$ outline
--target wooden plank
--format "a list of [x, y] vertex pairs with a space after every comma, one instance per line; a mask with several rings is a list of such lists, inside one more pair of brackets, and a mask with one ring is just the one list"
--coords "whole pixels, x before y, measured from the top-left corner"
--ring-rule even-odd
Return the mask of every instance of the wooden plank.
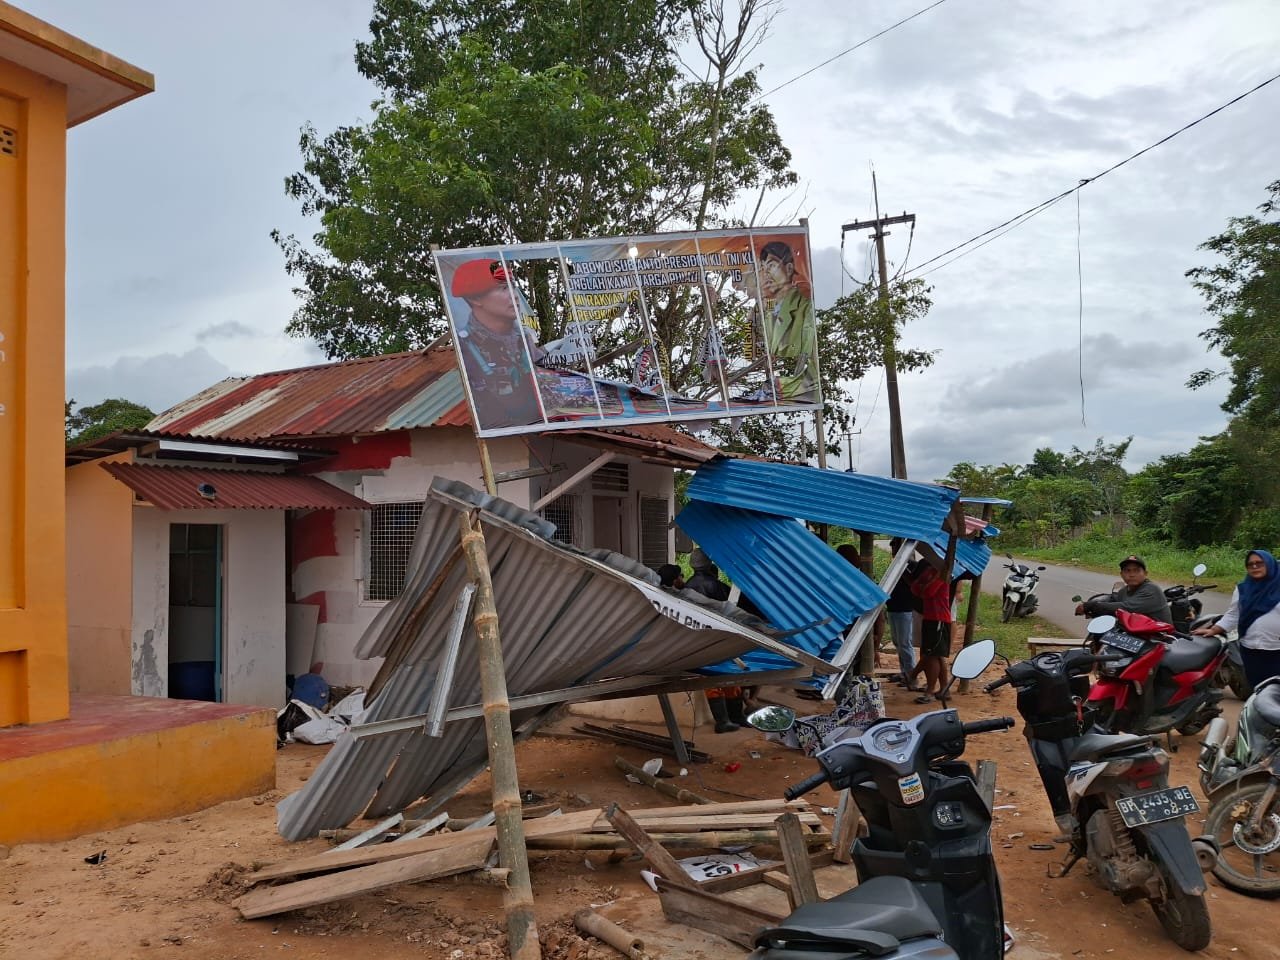
[[482, 868], [495, 840], [491, 837], [468, 837], [464, 844], [350, 870], [338, 875], [315, 877], [288, 884], [254, 890], [237, 899], [233, 904], [245, 919], [251, 919], [338, 900], [408, 882], [427, 880]]
[[989, 813], [993, 810], [994, 803], [994, 796], [996, 781], [997, 765], [995, 761], [989, 760], [979, 760], [976, 766], [976, 789], [986, 806]]
[[820, 898], [808, 856], [808, 850], [799, 819], [794, 813], [786, 813], [776, 819], [780, 844], [790, 881], [792, 901], [794, 908], [804, 904], [819, 902]]
[[355, 849], [368, 844], [376, 839], [380, 841], [392, 828], [403, 822], [404, 818], [402, 813], [398, 813], [386, 819], [340, 844], [335, 847], [336, 850], [344, 850]]
[[841, 793], [835, 825], [831, 835], [835, 861], [848, 864], [852, 860], [851, 849], [858, 834], [861, 818], [861, 813], [849, 790], [845, 789]]
[[[748, 887], [763, 882], [766, 874], [780, 869], [777, 864], [773, 864], [754, 868], [700, 882], [698, 889], [713, 893], [724, 893]], [[811, 867], [816, 870], [829, 865], [833, 862], [832, 850], [810, 852], [809, 857]]]
[[794, 910], [797, 905], [795, 888], [789, 876], [782, 870], [775, 869], [765, 873], [763, 877], [764, 884], [786, 893], [790, 907]]
[[685, 886], [695, 883], [670, 854], [657, 842], [652, 839], [638, 823], [615, 803], [610, 805], [606, 815], [608, 819], [622, 836], [626, 838], [643, 857], [655, 873], [673, 883]]
[[[759, 830], [708, 831], [685, 833], [647, 833], [650, 838], [666, 847], [688, 850], [706, 850], [729, 846], [743, 846], [760, 844], [777, 846], [776, 829]], [[532, 849], [608, 850], [614, 851], [631, 849], [631, 843], [618, 833], [580, 833], [527, 839], [527, 846]], [[828, 844], [829, 834], [805, 834], [805, 842], [811, 846]]]
[[[766, 829], [776, 826], [778, 813], [745, 813], [702, 816], [632, 818], [644, 825], [645, 830], [673, 833], [714, 830]], [[799, 824], [809, 827], [816, 826], [821, 828], [823, 822], [816, 814], [787, 812], [786, 816], [795, 816]], [[605, 817], [604, 822], [599, 821], [591, 828], [591, 832], [610, 832], [613, 828]]]
[[[340, 852], [329, 851], [318, 855], [266, 866], [245, 877], [251, 883], [350, 868], [447, 848], [485, 837], [496, 839], [496, 832], [493, 826], [472, 831], [426, 836], [417, 839]], [[525, 838], [588, 831], [600, 815], [599, 809], [590, 809], [561, 816], [528, 821], [524, 828]]]
[[747, 949], [753, 949], [755, 935], [764, 928], [778, 924], [784, 919], [783, 915], [736, 903], [700, 890], [669, 883], [659, 877], [657, 884], [664, 915], [669, 921], [682, 924], [720, 936]]

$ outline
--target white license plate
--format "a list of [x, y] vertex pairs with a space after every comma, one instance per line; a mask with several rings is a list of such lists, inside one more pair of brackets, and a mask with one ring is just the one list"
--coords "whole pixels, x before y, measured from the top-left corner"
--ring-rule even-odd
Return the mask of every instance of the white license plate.
[[1134, 827], [1173, 819], [1198, 812], [1200, 807], [1189, 787], [1182, 786], [1174, 788], [1169, 788], [1117, 799], [1116, 804], [1126, 826]]

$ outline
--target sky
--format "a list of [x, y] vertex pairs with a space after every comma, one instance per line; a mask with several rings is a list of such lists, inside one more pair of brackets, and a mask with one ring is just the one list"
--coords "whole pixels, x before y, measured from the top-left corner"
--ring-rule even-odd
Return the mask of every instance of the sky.
[[[950, 0], [798, 80], [788, 81], [928, 4], [927, 0], [785, 0], [767, 39], [751, 56], [801, 182], [794, 191], [767, 198], [773, 224], [808, 217], [819, 305], [869, 278], [867, 233], [841, 234], [841, 224], [874, 216], [871, 170], [876, 172], [882, 214], [915, 213], [916, 231], [894, 226], [887, 241], [892, 271], [912, 271], [941, 252], [1079, 183], [1280, 72], [1280, 7], [1270, 0], [1075, 2]], [[297, 302], [271, 231], [308, 236], [316, 229], [284, 194], [284, 179], [300, 167], [299, 133], [309, 123], [322, 133], [371, 118], [377, 91], [354, 69], [354, 43], [367, 35], [370, 4], [361, 0], [223, 0], [215, 5], [146, 0], [20, 0], [25, 10], [156, 75], [156, 92], [69, 131], [67, 394], [82, 405], [118, 395], [161, 410], [222, 379], [324, 361], [315, 345], [283, 333]], [[1000, 239], [921, 277], [932, 286], [933, 310], [904, 331], [904, 345], [939, 351], [931, 369], [899, 377], [910, 478], [938, 480], [958, 461], [1026, 463], [1041, 445], [1063, 450], [1134, 437], [1127, 466], [1133, 469], [1223, 429], [1224, 383], [1191, 393], [1183, 384], [1196, 369], [1223, 366], [1196, 335], [1211, 323], [1184, 272], [1210, 260], [1197, 246], [1261, 204], [1267, 184], [1280, 178], [1279, 81], [1086, 187]], [[862, 472], [888, 474], [888, 406], [879, 369], [855, 386], [853, 463]]]

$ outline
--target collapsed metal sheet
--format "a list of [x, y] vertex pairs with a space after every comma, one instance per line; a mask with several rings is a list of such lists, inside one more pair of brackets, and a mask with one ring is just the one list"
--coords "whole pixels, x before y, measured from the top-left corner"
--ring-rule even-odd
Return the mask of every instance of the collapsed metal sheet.
[[[583, 552], [549, 540], [554, 528], [540, 517], [462, 484], [437, 478], [426, 500], [411, 554], [404, 592], [377, 615], [356, 648], [361, 657], [386, 657], [365, 721], [417, 716], [428, 709], [437, 666], [444, 656], [455, 599], [466, 582], [465, 562], [458, 550], [460, 513], [476, 509], [485, 537], [501, 632], [508, 691], [511, 697], [576, 687], [593, 681], [637, 675], [679, 676], [761, 647], [786, 657], [793, 649], [768, 635], [764, 623], [729, 604], [710, 601], [691, 591], [665, 592], [653, 572], [625, 557], [605, 551]], [[439, 799], [458, 789], [488, 763], [482, 719], [450, 721], [441, 738], [428, 738], [418, 729], [358, 741], [350, 732], [343, 734], [303, 788], [278, 804], [278, 830], [287, 840], [311, 837], [323, 828], [343, 826], [365, 809], [370, 815], [399, 810], [423, 796]], [[468, 622], [449, 698], [450, 708], [480, 702], [480, 684], [473, 626]], [[513, 713], [513, 726], [538, 721], [537, 709]]]

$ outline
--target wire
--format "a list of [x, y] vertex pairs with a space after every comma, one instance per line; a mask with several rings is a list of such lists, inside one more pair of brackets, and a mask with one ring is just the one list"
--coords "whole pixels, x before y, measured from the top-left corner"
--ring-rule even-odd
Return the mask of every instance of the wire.
[[[1078, 184], [953, 247], [926, 261], [910, 272], [914, 275], [922, 275], [954, 262], [962, 256], [972, 252], [1001, 235], [998, 231], [1008, 232], [1062, 200], [1148, 152], [1164, 144], [1204, 121], [1253, 94], [1280, 78], [1280, 74], [1276, 74], [1214, 109], [1089, 178], [1081, 179]], [[991, 238], [927, 272], [925, 268], [985, 238]]]
[[751, 103], [756, 102], [811, 74], [825, 66], [918, 17], [946, 1], [936, 0], [932, 4], [883, 29], [798, 75], [767, 91], [758, 95]]
[[1085, 392], [1083, 374], [1083, 295], [1082, 272], [1082, 239], [1080, 193], [1076, 192], [1077, 218], [1077, 261], [1078, 283], [1078, 370], [1081, 404], [1081, 426], [1087, 428], [1085, 408]]
[[908, 246], [903, 260], [898, 270], [891, 279], [891, 283], [899, 279], [905, 270], [910, 256], [914, 238], [914, 234], [916, 223], [913, 219], [910, 224], [910, 228]]

